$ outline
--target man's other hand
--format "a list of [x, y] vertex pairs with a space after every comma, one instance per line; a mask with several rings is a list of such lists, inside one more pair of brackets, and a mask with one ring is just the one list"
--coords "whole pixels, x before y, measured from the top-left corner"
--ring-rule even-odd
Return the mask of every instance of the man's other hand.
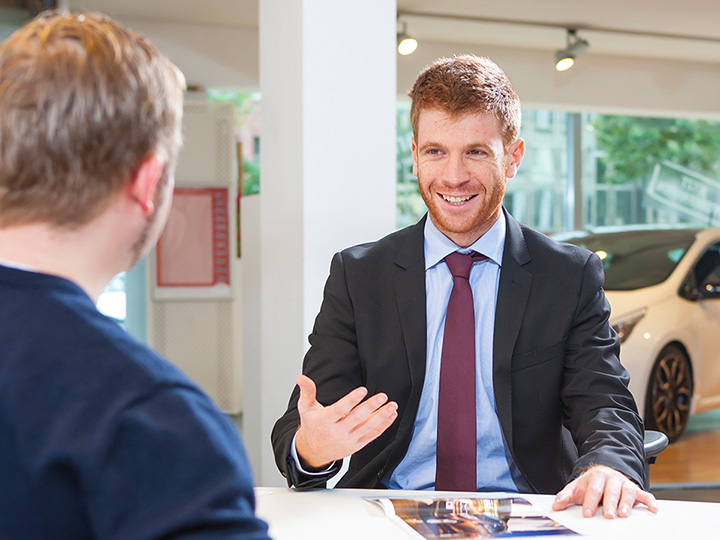
[[565, 510], [570, 505], [582, 505], [582, 513], [584, 517], [592, 517], [601, 503], [603, 508], [603, 516], [608, 519], [612, 519], [617, 516], [622, 518], [628, 517], [632, 508], [639, 503], [644, 504], [651, 512], [656, 513], [658, 509], [655, 497], [650, 493], [644, 491], [620, 472], [608, 467], [598, 465], [588, 469], [564, 488], [558, 493], [552, 506], [552, 511]]
[[397, 417], [398, 404], [394, 402], [388, 402], [388, 396], [382, 393], [377, 394], [363, 401], [368, 391], [363, 387], [357, 388], [334, 403], [325, 407], [316, 400], [316, 385], [308, 376], [301, 375], [295, 380], [301, 392], [297, 406], [300, 418], [300, 425], [295, 438], [296, 449], [304, 467], [319, 470], [327, 467], [333, 462], [344, 458], [361, 449], [384, 432]]

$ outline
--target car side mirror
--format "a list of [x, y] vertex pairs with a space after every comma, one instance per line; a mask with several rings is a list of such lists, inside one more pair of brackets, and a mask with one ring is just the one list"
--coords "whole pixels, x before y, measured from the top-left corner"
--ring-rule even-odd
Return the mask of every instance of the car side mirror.
[[693, 287], [686, 283], [681, 288], [678, 292], [678, 295], [683, 298], [690, 301], [699, 301], [700, 297], [698, 290], [694, 287]]

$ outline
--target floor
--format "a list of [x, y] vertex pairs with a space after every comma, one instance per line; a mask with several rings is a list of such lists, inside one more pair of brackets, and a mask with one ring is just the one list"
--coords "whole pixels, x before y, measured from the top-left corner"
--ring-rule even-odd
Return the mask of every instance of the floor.
[[720, 502], [720, 410], [693, 415], [685, 432], [678, 441], [668, 446], [658, 457], [656, 463], [650, 466], [650, 478], [651, 490], [659, 499], [678, 499]]

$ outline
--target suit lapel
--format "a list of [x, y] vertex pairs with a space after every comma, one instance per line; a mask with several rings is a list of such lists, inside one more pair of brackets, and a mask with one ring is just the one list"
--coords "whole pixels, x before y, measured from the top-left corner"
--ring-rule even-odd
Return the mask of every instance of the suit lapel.
[[507, 226], [504, 252], [499, 284], [494, 331], [493, 360], [494, 390], [498, 415], [508, 445], [512, 450], [512, 407], [511, 362], [513, 352], [523, 319], [532, 281], [532, 274], [523, 267], [531, 258], [526, 245], [523, 233], [518, 223], [504, 209]]
[[410, 231], [411, 237], [399, 247], [395, 262], [397, 271], [394, 278], [395, 294], [409, 366], [412, 386], [411, 395], [417, 391], [421, 390], [424, 379], [427, 335], [426, 326], [426, 301], [424, 251], [424, 231], [425, 217]]
[[[395, 271], [394, 280], [395, 298], [402, 330], [402, 337], [405, 346], [410, 377], [410, 394], [406, 407], [402, 411], [398, 431], [398, 439], [409, 444], [425, 376], [427, 334], [426, 327], [426, 302], [424, 248], [424, 233], [425, 217], [408, 231], [410, 236], [399, 246], [395, 262]], [[400, 460], [408, 445], [401, 443], [397, 447], [394, 458]]]

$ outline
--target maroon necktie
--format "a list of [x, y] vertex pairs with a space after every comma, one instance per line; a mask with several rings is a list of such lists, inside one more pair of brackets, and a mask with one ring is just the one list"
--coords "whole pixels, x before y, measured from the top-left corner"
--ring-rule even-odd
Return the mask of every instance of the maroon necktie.
[[476, 426], [475, 331], [473, 300], [469, 279], [470, 270], [474, 261], [483, 261], [486, 257], [477, 253], [465, 254], [454, 252], [444, 259], [453, 276], [453, 286], [446, 313], [440, 372], [437, 431], [437, 449], [436, 490], [477, 491], [476, 472], [477, 447]]

